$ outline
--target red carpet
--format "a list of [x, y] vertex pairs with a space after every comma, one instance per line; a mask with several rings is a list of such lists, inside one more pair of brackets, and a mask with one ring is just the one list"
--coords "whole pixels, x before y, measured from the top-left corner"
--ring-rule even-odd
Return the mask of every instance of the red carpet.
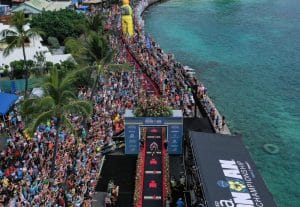
[[[162, 138], [162, 133], [163, 127], [146, 127], [146, 134], [145, 147], [146, 151], [144, 171], [143, 197], [142, 207], [163, 207], [163, 169], [162, 164], [163, 159], [162, 154], [162, 150], [163, 146], [162, 142], [163, 136]], [[153, 142], [157, 143], [158, 149], [156, 154], [151, 152], [150, 146]]]
[[[142, 156], [144, 159], [142, 166], [141, 185], [142, 183], [142, 197], [138, 203], [139, 207], [164, 207], [165, 191], [164, 187], [166, 183], [163, 174], [163, 170], [164, 158], [166, 152], [163, 146], [163, 127], [146, 127], [146, 136], [145, 145], [142, 149]], [[157, 86], [147, 74], [143, 73], [144, 78], [142, 82], [143, 87], [148, 95], [153, 95], [160, 96], [160, 92]], [[138, 60], [134, 56], [126, 46], [127, 55], [127, 59], [134, 64], [136, 68], [142, 72], [142, 67]], [[157, 153], [152, 154], [150, 148], [151, 142], [156, 142], [158, 146], [158, 150]], [[127, 45], [126, 44], [124, 39], [122, 39], [123, 44]]]

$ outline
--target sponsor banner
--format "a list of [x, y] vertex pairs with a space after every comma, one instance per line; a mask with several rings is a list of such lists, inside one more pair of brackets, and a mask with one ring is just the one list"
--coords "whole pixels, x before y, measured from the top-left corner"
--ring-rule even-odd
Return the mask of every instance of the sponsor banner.
[[168, 144], [168, 148], [169, 154], [181, 154], [182, 152], [183, 125], [183, 121], [182, 117], [125, 117], [125, 154], [139, 154], [139, 144], [140, 126], [166, 126], [167, 128]]
[[191, 144], [197, 167], [197, 171], [203, 185], [204, 196], [208, 207], [275, 207], [277, 206], [273, 199], [272, 194], [270, 193], [249, 153], [243, 143], [241, 136], [236, 136], [222, 135], [213, 133], [191, 132]]
[[125, 117], [125, 124], [130, 124], [147, 125], [151, 126], [168, 125], [182, 125], [183, 123], [183, 119], [180, 117]]
[[133, 124], [129, 125], [125, 125], [125, 154], [138, 154], [140, 149], [139, 142], [139, 125]]
[[169, 154], [181, 154], [182, 152], [182, 147], [183, 131], [183, 127], [181, 123], [181, 125], [175, 124], [173, 125], [169, 125], [168, 128], [168, 150]]
[[229, 197], [214, 201], [216, 207], [225, 206], [234, 206], [257, 207], [261, 207], [265, 206], [261, 198], [260, 194], [257, 190], [255, 184], [256, 177], [250, 164], [246, 161], [241, 161], [232, 159], [230, 160], [219, 160], [220, 166], [222, 171], [224, 175], [223, 179], [217, 181], [217, 185], [225, 190], [230, 192]]

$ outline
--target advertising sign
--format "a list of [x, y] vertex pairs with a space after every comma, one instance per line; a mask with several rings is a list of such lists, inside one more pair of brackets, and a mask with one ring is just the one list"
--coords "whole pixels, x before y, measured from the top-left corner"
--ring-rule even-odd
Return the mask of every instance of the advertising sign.
[[138, 154], [139, 152], [140, 147], [139, 144], [139, 125], [133, 124], [127, 124], [129, 125], [125, 125], [125, 154]]
[[203, 185], [204, 194], [208, 207], [275, 207], [277, 206], [273, 199], [272, 194], [270, 193], [249, 153], [243, 143], [241, 136], [222, 135], [213, 133], [191, 132], [191, 143], [193, 154], [197, 164], [197, 171]]
[[169, 154], [181, 154], [182, 152], [183, 125], [183, 121], [182, 114], [177, 111], [173, 112], [178, 116], [168, 117], [134, 117], [131, 110], [127, 110], [125, 114], [125, 154], [139, 154], [139, 143], [140, 130], [139, 132], [141, 126], [166, 126], [167, 130], [168, 150]]
[[182, 140], [183, 132], [182, 125], [176, 124], [178, 125], [173, 124], [175, 125], [169, 125], [168, 128], [168, 150], [169, 154], [181, 154], [182, 152]]

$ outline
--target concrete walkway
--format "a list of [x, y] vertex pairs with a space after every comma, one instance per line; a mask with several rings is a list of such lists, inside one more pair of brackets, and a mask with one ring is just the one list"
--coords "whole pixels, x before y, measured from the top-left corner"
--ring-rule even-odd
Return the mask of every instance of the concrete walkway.
[[[226, 119], [225, 118], [225, 123], [224, 127], [220, 130], [218, 130], [216, 126], [215, 121], [213, 121], [209, 115], [209, 110], [208, 112], [206, 108], [207, 113], [210, 120], [216, 131], [216, 133], [231, 135], [231, 133], [226, 123]], [[219, 123], [220, 127], [222, 127], [221, 124], [222, 126], [221, 120], [222, 122], [222, 116], [211, 99], [208, 95], [205, 99], [206, 101], [210, 107], [211, 108], [215, 108], [216, 116], [219, 116]]]

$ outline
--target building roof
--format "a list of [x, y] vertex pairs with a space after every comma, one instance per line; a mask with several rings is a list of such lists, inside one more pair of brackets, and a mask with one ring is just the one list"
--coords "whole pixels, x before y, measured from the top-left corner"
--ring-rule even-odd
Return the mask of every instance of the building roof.
[[81, 3], [86, 4], [99, 4], [103, 2], [105, 2], [105, 0], [85, 0]]
[[12, 10], [14, 12], [23, 11], [26, 13], [31, 13], [36, 14], [34, 13], [39, 13], [44, 9], [47, 11], [51, 11], [63, 9], [67, 8], [71, 3], [70, 1], [55, 1], [37, 0], [29, 0], [31, 1], [26, 1], [19, 6]]

